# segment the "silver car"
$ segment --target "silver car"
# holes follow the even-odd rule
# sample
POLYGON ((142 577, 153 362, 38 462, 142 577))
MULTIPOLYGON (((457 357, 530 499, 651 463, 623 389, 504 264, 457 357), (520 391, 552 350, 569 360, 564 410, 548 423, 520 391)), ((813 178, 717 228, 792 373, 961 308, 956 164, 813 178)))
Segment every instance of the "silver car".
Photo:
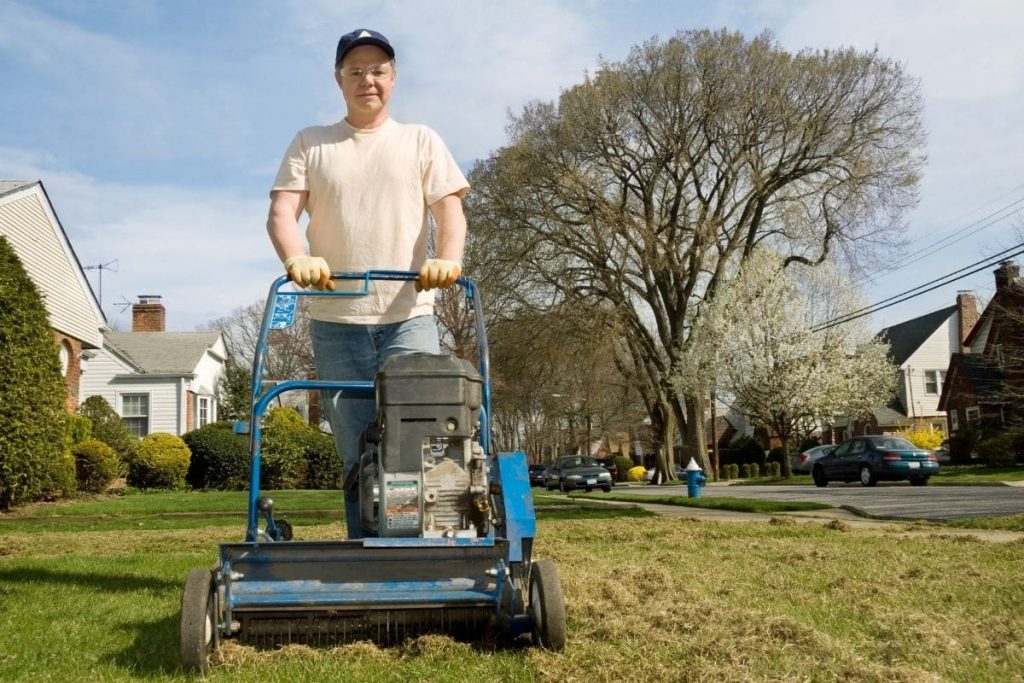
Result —
POLYGON ((812 472, 813 464, 822 457, 828 454, 835 446, 833 445, 824 445, 811 448, 798 455, 791 457, 791 468, 794 473, 808 474, 812 472))
POLYGON ((607 493, 612 489, 612 481, 611 474, 592 457, 588 456, 569 455, 556 458, 548 467, 545 473, 545 486, 548 491, 558 487, 562 492, 582 489, 589 492, 596 487, 607 493))

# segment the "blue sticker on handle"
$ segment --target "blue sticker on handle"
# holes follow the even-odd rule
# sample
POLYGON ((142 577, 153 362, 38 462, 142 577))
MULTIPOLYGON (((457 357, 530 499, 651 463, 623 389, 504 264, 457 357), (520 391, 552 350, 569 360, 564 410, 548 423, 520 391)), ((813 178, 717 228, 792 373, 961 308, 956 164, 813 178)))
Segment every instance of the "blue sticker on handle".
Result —
POLYGON ((270 328, 275 330, 280 329, 285 329, 291 326, 294 322, 298 296, 276 294, 272 314, 270 328))

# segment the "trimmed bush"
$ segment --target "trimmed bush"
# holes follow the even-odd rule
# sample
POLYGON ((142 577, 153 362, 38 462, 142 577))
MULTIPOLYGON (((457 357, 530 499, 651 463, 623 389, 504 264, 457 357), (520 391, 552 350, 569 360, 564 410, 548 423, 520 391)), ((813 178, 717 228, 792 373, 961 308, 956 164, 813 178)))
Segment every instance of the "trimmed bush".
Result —
POLYGON ((233 433, 231 422, 218 422, 203 426, 184 435, 183 440, 191 452, 191 458, 186 477, 187 484, 195 489, 238 490, 244 489, 248 486, 250 457, 248 437, 233 433))
POLYGON ((291 489, 303 485, 307 472, 305 456, 307 426, 298 412, 291 408, 280 407, 269 410, 264 419, 260 473, 262 489, 291 489))
POLYGON ((642 482, 646 469, 641 465, 636 465, 627 470, 626 479, 629 482, 642 482))
POLYGON ((76 414, 65 413, 63 417, 65 422, 65 444, 69 448, 92 438, 92 422, 87 418, 76 414))
POLYGON ((306 463, 306 474, 304 487, 310 489, 340 489, 342 484, 342 468, 341 461, 336 449, 333 437, 324 433, 313 427, 309 426, 302 437, 306 463))
POLYGON ((164 433, 153 433, 143 438, 129 463, 127 484, 142 489, 182 489, 185 485, 185 477, 190 463, 190 452, 184 441, 175 435, 164 433))
POLYGON ((759 478, 761 474, 759 465, 755 463, 751 463, 749 466, 749 478, 759 478))
POLYGON ((116 412, 106 399, 98 395, 88 397, 81 405, 78 411, 79 415, 88 418, 92 424, 92 438, 102 441, 112 448, 116 452, 123 463, 129 463, 139 443, 138 438, 132 434, 122 419, 116 412))
POLYGON ((1001 432, 983 440, 978 445, 977 450, 983 462, 989 467, 1012 467, 1024 452, 1024 431, 1011 429, 1001 432))
POLYGON ((60 367, 59 355, 41 295, 6 238, 0 234, 0 386, 3 394, 0 403, 0 508, 6 509, 14 505, 73 489, 74 469, 70 454, 65 447, 65 412, 66 390, 60 367))
POLYGON ((101 493, 105 491, 117 476, 118 472, 119 459, 117 453, 104 442, 94 439, 89 439, 76 444, 72 449, 75 467, 78 491, 93 493, 101 493))
POLYGON ((618 473, 617 481, 626 481, 627 474, 630 469, 634 467, 634 464, 631 458, 624 456, 614 456, 614 461, 617 467, 618 473))
POLYGON ((726 466, 729 472, 729 479, 738 479, 740 476, 740 467, 737 463, 733 463, 726 466))

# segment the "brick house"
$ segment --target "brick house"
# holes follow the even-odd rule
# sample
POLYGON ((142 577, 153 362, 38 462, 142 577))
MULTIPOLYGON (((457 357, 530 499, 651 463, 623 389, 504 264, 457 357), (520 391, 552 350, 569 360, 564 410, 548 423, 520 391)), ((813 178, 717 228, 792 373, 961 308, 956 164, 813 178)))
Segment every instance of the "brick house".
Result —
POLYGON ((82 396, 102 395, 138 437, 157 432, 180 435, 218 419, 217 388, 224 369, 227 353, 221 332, 165 332, 166 311, 158 296, 142 295, 133 307, 132 332, 111 332, 106 334, 104 347, 93 360, 82 382, 82 396))
POLYGON ((1005 261, 994 271, 996 288, 995 293, 959 352, 951 355, 939 404, 947 413, 949 433, 955 433, 964 426, 980 421, 986 421, 994 425, 1017 424, 1024 422, 1024 281, 1020 279, 1019 267, 1011 261, 1005 261))
POLYGON ((109 331, 107 322, 72 246, 41 181, 0 181, 0 232, 12 246, 30 277, 41 293, 58 351, 67 392, 66 408, 70 413, 78 409, 81 393, 81 380, 89 360, 104 347, 103 333, 109 331))

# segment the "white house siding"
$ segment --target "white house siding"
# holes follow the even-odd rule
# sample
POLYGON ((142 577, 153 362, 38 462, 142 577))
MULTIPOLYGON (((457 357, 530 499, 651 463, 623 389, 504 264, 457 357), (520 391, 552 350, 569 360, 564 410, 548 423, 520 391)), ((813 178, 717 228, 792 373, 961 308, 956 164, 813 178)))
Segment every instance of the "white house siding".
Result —
POLYGON ((204 353, 195 368, 196 377, 192 384, 192 390, 198 394, 211 395, 215 394, 220 377, 223 373, 223 359, 226 355, 222 339, 218 340, 213 349, 214 353, 220 354, 220 358, 215 357, 210 352, 204 353))
POLYGON ((67 335, 81 340, 88 346, 99 348, 103 342, 101 330, 106 324, 100 317, 90 288, 68 242, 39 185, 32 185, 22 192, 16 192, 0 201, 0 231, 11 243, 33 281, 42 293, 51 326, 67 335))
POLYGON ((125 394, 146 394, 149 398, 149 433, 164 432, 179 435, 184 432, 184 412, 185 400, 183 379, 171 377, 149 377, 145 375, 124 377, 134 371, 131 367, 105 348, 90 360, 81 380, 81 401, 93 395, 102 396, 119 415, 123 414, 121 397, 125 394))
POLYGON ((949 365, 951 353, 959 350, 958 314, 954 313, 921 345, 901 367, 904 375, 904 386, 903 391, 908 417, 915 418, 937 416, 945 416, 945 412, 938 409, 938 402, 941 392, 941 381, 938 385, 937 393, 931 394, 926 393, 926 371, 937 371, 945 372, 949 365))

